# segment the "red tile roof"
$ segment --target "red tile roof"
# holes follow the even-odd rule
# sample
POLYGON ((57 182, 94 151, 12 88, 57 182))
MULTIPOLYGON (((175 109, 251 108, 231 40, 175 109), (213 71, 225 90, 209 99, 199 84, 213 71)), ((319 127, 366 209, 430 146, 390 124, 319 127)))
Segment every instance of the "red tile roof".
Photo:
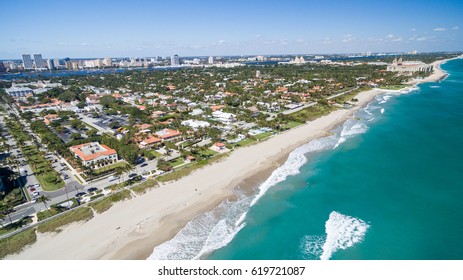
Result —
POLYGON ((99 144, 98 142, 89 142, 91 143, 86 143, 70 147, 69 149, 82 159, 82 160, 87 161, 92 160, 104 155, 105 156, 112 155, 118 153, 116 151, 103 144, 99 144), (102 150, 103 151, 96 151, 93 153, 88 155, 83 152, 81 149, 92 145, 95 145, 95 149, 99 146, 102 150))

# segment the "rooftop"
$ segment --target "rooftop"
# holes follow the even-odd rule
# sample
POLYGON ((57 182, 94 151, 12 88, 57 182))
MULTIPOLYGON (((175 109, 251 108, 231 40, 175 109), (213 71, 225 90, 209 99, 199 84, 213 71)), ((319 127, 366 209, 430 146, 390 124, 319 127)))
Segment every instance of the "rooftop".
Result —
POLYGON ((82 159, 82 160, 87 161, 92 160, 104 155, 105 156, 114 154, 118 153, 114 150, 103 144, 99 144, 98 142, 89 142, 91 143, 86 143, 70 147, 69 149, 82 159))

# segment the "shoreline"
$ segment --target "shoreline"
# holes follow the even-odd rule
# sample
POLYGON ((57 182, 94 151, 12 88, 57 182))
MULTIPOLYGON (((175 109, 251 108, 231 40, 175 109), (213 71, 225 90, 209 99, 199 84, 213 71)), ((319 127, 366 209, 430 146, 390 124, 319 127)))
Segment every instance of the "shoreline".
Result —
MULTIPOLYGON (((354 97, 359 100, 356 105, 349 109, 341 109, 282 133, 275 135, 263 142, 233 151, 230 156, 209 166, 204 167, 177 181, 165 184, 142 195, 116 204, 104 213, 95 215, 90 221, 69 225, 57 234, 38 235, 36 243, 28 247, 19 254, 8 256, 4 259, 134 259, 143 260, 150 256, 154 247, 171 239, 195 216, 213 209, 223 201, 234 197, 233 191, 237 185, 245 189, 254 188, 264 181, 277 167, 277 163, 282 163, 294 149, 317 138, 326 136, 335 127, 349 119, 359 109, 364 107, 378 95, 390 92, 381 88, 361 92, 354 97)), ((423 79, 410 81, 410 89, 421 83, 439 81, 448 75, 439 66, 450 59, 433 62, 434 72, 429 76, 423 79)))

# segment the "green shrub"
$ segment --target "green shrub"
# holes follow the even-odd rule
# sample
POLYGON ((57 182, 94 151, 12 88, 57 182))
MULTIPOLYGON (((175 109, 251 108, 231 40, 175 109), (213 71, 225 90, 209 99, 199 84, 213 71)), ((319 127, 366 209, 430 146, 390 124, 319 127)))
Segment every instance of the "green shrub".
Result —
POLYGON ((55 175, 51 174, 47 174, 49 175, 45 175, 44 178, 44 179, 47 183, 52 184, 56 183, 58 179, 55 175))

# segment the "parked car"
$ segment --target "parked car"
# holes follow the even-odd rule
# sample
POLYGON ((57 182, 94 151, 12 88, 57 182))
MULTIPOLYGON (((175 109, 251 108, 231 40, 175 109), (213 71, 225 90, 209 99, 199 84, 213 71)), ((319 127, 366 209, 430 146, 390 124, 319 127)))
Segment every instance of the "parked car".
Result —
POLYGON ((89 193, 93 192, 98 190, 98 188, 94 187, 90 188, 86 191, 89 193))
POLYGON ((32 193, 33 198, 35 198, 39 196, 40 196, 40 192, 36 191, 32 193))
POLYGON ((137 176, 137 174, 136 173, 132 173, 127 176, 130 178, 132 178, 137 176))
POLYGON ((144 163, 140 165, 140 167, 144 167, 148 165, 147 163, 144 163))
POLYGON ((33 187, 31 187, 30 189, 30 193, 31 191, 32 193, 36 191, 37 190, 33 187))
POLYGON ((84 192, 80 192, 76 194, 76 197, 81 197, 87 194, 84 192))

